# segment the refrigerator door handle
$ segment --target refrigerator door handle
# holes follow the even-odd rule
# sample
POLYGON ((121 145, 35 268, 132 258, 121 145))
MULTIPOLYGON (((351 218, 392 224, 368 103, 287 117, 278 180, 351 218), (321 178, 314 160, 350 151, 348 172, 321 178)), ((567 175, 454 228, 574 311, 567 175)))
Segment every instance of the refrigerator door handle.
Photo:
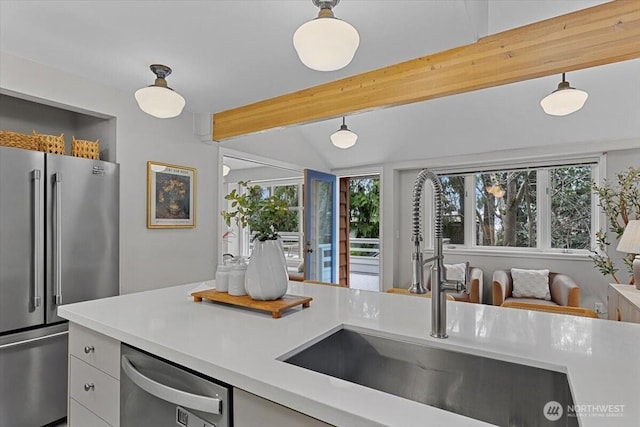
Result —
POLYGON ((62 247, 61 200, 61 188, 62 176, 60 172, 54 173, 55 193, 55 228, 54 232, 55 246, 55 290, 54 305, 61 305, 63 301, 62 288, 62 273, 61 269, 62 265, 61 255, 62 247))
POLYGON ((0 350, 6 349, 8 348, 20 346, 43 340, 65 335, 68 334, 68 330, 52 334, 34 338, 24 340, 6 344, 0 346, 0 350))
POLYGON ((41 209, 41 169, 34 169, 32 172, 32 177, 34 192, 34 199, 33 208, 34 212, 33 235, 33 305, 35 309, 41 305, 41 297, 38 292, 39 286, 39 263, 41 223, 41 219, 40 215, 41 209))

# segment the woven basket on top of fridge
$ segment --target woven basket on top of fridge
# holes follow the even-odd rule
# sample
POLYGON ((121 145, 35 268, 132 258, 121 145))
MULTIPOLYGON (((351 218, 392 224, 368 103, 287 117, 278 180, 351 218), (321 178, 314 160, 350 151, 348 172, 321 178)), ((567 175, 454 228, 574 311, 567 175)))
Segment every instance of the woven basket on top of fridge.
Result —
POLYGON ((24 134, 8 131, 0 130, 0 146, 5 146, 9 147, 26 149, 33 150, 39 150, 40 143, 38 138, 34 135, 24 134))
POLYGON ((62 155, 65 154, 65 142, 63 133, 58 136, 52 135, 38 134, 34 129, 33 133, 38 139, 40 143, 39 150, 47 153, 58 154, 62 155))
POLYGON ((72 156, 91 159, 99 160, 99 140, 94 141, 90 141, 75 139, 75 137, 72 137, 71 154, 72 156))

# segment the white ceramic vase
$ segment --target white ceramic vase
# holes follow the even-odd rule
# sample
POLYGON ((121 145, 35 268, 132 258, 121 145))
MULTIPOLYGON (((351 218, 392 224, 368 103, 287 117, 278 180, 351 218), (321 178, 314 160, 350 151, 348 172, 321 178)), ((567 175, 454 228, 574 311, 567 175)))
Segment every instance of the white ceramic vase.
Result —
POLYGON ((287 293, 288 279, 288 275, 285 257, 280 239, 276 240, 255 241, 245 276, 245 288, 250 297, 255 300, 275 300, 280 298, 287 293))

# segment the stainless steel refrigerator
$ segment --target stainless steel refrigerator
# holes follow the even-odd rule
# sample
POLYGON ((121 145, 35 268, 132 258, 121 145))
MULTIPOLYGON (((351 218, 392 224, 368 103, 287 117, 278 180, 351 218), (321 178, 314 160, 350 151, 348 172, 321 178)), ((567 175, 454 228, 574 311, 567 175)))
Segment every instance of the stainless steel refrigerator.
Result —
POLYGON ((67 401, 67 323, 55 313, 59 305, 117 295, 119 287, 119 164, 5 147, 0 147, 0 426, 25 427, 39 427, 66 417, 67 401))

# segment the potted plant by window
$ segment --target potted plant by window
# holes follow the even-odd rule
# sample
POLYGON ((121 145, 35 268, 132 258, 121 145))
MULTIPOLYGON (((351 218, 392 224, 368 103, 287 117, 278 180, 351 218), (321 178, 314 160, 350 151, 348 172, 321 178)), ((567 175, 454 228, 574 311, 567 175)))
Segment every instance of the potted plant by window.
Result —
POLYGON ((231 203, 231 209, 220 211, 228 227, 233 219, 240 228, 249 227, 252 236, 253 246, 245 278, 245 288, 250 297, 257 300, 273 300, 281 298, 287 292, 288 280, 288 273, 282 245, 278 237, 278 231, 284 227, 289 217, 289 211, 287 202, 275 196, 263 196, 262 188, 258 185, 250 185, 245 181, 240 181, 239 186, 242 191, 233 190, 224 198, 231 203))
MULTIPOLYGON (((591 251, 595 254, 591 257, 597 269, 605 276, 610 275, 616 283, 620 283, 616 273, 618 269, 606 251, 610 244, 608 236, 615 235, 616 242, 620 240, 627 225, 630 220, 640 219, 640 168, 629 167, 628 170, 617 173, 617 182, 605 182, 601 187, 592 182, 592 190, 599 195, 599 205, 602 209, 606 217, 607 229, 596 231, 597 250, 591 251)), ((623 259, 630 275, 630 283, 633 283, 632 264, 635 254, 630 254, 623 259)), ((638 284, 635 285, 639 289, 638 284)))

